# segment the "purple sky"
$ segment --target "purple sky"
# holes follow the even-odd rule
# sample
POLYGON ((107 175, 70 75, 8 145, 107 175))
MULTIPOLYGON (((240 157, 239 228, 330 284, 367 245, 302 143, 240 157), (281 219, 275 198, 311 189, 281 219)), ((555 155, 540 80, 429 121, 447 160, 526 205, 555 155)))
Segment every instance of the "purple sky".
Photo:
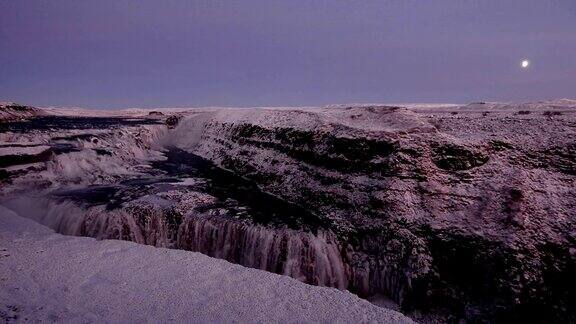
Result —
POLYGON ((59 0, 55 1, 0 0, 0 99, 38 105, 57 105, 107 108, 118 107, 191 106, 316 105, 353 102, 466 102, 482 100, 533 100, 576 96, 576 0, 476 0, 317 1, 313 0, 173 1, 168 0, 96 1, 59 0), (520 60, 529 58, 533 65, 527 70, 520 69, 520 60))

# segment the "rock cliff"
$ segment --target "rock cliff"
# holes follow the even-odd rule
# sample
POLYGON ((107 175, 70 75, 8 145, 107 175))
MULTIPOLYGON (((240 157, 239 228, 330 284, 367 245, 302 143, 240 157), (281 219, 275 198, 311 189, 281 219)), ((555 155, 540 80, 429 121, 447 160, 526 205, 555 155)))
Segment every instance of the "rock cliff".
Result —
POLYGON ((576 144, 575 111, 570 102, 516 105, 480 103, 461 107, 419 107, 357 106, 320 109, 252 109, 198 113, 183 120, 172 135, 173 145, 204 157, 237 174, 255 181, 259 187, 327 219, 328 229, 338 235, 348 269, 349 289, 362 295, 383 292, 407 308, 446 308, 469 319, 573 319, 576 288, 569 277, 575 271, 576 161, 576 144))

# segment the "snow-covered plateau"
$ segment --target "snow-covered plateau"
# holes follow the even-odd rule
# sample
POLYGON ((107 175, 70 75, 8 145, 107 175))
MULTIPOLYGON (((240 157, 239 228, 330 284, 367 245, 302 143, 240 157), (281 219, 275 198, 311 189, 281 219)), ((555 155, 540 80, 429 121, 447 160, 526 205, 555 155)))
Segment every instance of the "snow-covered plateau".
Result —
POLYGON ((326 107, 135 109, 115 111, 31 107, 9 103, 0 104, 0 317, 7 321, 215 321, 288 321, 395 322, 410 321, 396 310, 420 322, 576 321, 574 273, 576 262, 576 101, 564 99, 531 103, 507 103, 367 105, 337 105, 326 107))

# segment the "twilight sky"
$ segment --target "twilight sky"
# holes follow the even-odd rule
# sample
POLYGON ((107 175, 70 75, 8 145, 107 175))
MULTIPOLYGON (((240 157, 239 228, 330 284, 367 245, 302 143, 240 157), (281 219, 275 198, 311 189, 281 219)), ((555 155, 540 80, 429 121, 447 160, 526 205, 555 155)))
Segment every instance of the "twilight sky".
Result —
POLYGON ((576 1, 572 0, 402 0, 378 1, 294 0, 192 1, 177 0, 91 1, 61 0, 56 1, 0 0, 0 98, 35 105, 82 106, 95 108, 205 106, 320 105, 334 103, 367 102, 451 102, 529 100, 569 97, 576 98, 576 1), (519 68, 522 58, 530 58, 531 66, 526 70, 519 68))

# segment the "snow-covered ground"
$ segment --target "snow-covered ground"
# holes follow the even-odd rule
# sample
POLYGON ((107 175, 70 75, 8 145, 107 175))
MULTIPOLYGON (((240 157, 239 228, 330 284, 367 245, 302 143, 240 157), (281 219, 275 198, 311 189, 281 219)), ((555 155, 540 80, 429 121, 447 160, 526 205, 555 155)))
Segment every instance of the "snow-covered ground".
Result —
POLYGON ((28 219, 23 218, 0 205, 0 319, 4 321, 43 322, 200 322, 365 322, 410 323, 410 319, 397 312, 376 306, 347 292, 304 284, 291 278, 240 266, 192 252, 151 247, 129 242, 64 236, 28 219))

